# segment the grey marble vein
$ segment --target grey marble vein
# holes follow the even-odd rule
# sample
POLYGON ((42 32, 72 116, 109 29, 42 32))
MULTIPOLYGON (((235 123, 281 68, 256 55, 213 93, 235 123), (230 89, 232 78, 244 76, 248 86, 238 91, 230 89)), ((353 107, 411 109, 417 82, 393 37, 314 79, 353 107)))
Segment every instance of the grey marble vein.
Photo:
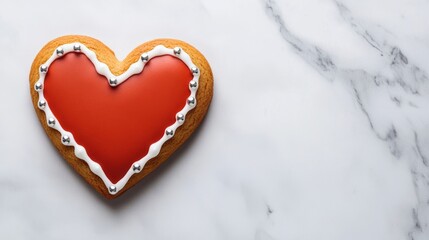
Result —
POLYGON ((344 21, 348 23, 351 29, 357 34, 383 58, 393 77, 387 77, 381 74, 371 74, 364 69, 344 68, 339 68, 326 51, 296 36, 287 28, 285 23, 286 19, 282 16, 275 0, 264 1, 266 13, 272 18, 285 42, 294 48, 296 53, 307 62, 325 78, 330 81, 337 80, 349 82, 354 94, 355 99, 368 121, 369 126, 377 138, 385 142, 391 153, 395 158, 409 162, 410 173, 412 174, 418 203, 410 214, 415 224, 413 228, 409 230, 409 239, 426 239, 429 234, 428 218, 429 212, 429 169, 427 159, 421 149, 429 146, 422 146, 419 140, 420 135, 425 133, 419 131, 413 122, 415 118, 410 117, 407 108, 424 108, 421 103, 429 100, 428 83, 429 78, 427 72, 417 65, 413 63, 399 47, 389 43, 389 39, 385 39, 381 34, 377 34, 368 29, 355 18, 350 10, 342 2, 334 1, 339 13, 344 21), (379 109, 375 110, 370 107, 374 104, 372 97, 384 91, 388 91, 388 95, 379 94, 385 97, 382 101, 391 102, 389 110, 379 109), (403 121, 407 122, 404 127, 403 121), (367 91, 370 89, 375 92, 367 91))

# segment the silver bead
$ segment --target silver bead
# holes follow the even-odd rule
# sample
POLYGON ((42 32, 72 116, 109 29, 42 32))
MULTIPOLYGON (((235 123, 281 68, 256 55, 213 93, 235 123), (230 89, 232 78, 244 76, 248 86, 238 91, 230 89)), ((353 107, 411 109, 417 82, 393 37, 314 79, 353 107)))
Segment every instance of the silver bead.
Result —
POLYGON ((167 129, 166 131, 166 135, 169 136, 173 136, 174 135, 174 131, 171 129, 167 129))
POLYGON ((64 145, 68 145, 69 144, 71 140, 69 136, 67 135, 63 135, 65 136, 62 136, 61 140, 64 145))
POLYGON ((40 82, 38 82, 34 85, 34 89, 38 92, 42 90, 43 86, 44 85, 40 82))
POLYGON ((141 56, 141 60, 145 63, 148 62, 149 58, 148 54, 147 53, 143 53, 141 56))
POLYGON ((76 44, 73 46, 73 50, 76 51, 81 51, 81 47, 80 44, 76 44))
POLYGON ((176 120, 180 123, 183 123, 185 120, 185 115, 183 114, 179 114, 176 116, 176 120))
POLYGON ((119 81, 115 78, 113 77, 109 79, 109 85, 112 86, 117 86, 118 82, 119 81))
POLYGON ((110 186, 109 189, 110 194, 111 193, 115 193, 117 190, 116 186, 110 186))
POLYGON ((187 100, 188 105, 190 106, 194 106, 196 102, 196 99, 193 97, 189 97, 187 100))
POLYGON ((58 47, 56 50, 56 53, 58 56, 62 56, 64 53, 64 51, 62 47, 58 47))
POLYGON ((197 75, 199 73, 199 69, 196 67, 192 67, 191 70, 193 74, 193 75, 197 75))
POLYGON ((198 83, 196 81, 192 80, 191 82, 190 80, 189 87, 192 89, 196 89, 198 87, 198 83))
POLYGON ((135 173, 136 171, 136 173, 141 171, 141 168, 140 164, 136 163, 134 164, 133 164, 132 168, 135 173))
POLYGON ((48 122, 48 126, 53 127, 54 127, 54 126, 56 122, 54 118, 49 118, 47 124, 48 122))
POLYGON ((40 109, 44 109, 46 106, 46 101, 45 100, 41 100, 38 102, 38 106, 40 109))
POLYGON ((48 68, 49 67, 45 65, 41 65, 40 68, 40 72, 45 73, 47 72, 48 68))
POLYGON ((175 47, 173 50, 174 54, 177 56, 181 54, 181 50, 183 50, 179 47, 175 47))

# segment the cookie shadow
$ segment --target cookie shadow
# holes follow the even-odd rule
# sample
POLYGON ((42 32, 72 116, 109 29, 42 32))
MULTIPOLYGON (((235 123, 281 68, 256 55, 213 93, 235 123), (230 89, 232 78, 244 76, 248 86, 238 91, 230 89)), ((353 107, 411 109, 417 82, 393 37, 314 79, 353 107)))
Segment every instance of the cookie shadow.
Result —
POLYGON ((134 202, 135 202, 142 198, 149 189, 156 186, 158 181, 161 179, 162 175, 166 175, 169 171, 173 171, 175 165, 179 163, 185 154, 192 146, 195 141, 197 141, 201 134, 207 126, 206 125, 207 120, 210 116, 210 108, 206 114, 200 125, 182 146, 166 161, 162 164, 154 171, 144 178, 141 181, 131 188, 125 193, 117 198, 111 200, 107 199, 101 195, 96 191, 80 177, 77 173, 73 171, 76 177, 80 179, 85 187, 85 191, 89 191, 89 195, 92 195, 95 201, 103 203, 105 206, 113 211, 119 211, 124 208, 132 206, 134 202))
MULTIPOLYGON (((160 179, 170 171, 174 171, 174 166, 179 163, 187 151, 192 148, 194 142, 196 142, 206 126, 206 119, 209 118, 210 110, 209 110, 200 125, 182 146, 166 161, 154 171, 144 178, 138 183, 121 196, 115 199, 110 200, 106 199, 99 194, 94 194, 106 205, 111 209, 116 211, 121 209, 127 206, 133 205, 133 202, 138 201, 151 187, 155 187, 160 179)), ((91 189, 93 193, 97 193, 96 192, 91 189)))

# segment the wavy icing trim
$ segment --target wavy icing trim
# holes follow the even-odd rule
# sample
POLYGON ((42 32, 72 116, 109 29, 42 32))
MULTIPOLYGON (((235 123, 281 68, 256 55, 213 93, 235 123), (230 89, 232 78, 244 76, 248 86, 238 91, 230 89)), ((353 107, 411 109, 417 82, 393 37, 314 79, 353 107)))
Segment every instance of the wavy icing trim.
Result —
POLYGON ((125 72, 118 76, 114 75, 106 64, 99 61, 95 53, 89 49, 83 44, 76 42, 75 43, 65 44, 58 47, 51 56, 39 69, 39 79, 35 85, 35 89, 39 94, 38 107, 45 112, 46 119, 48 126, 60 132, 62 137, 62 143, 67 146, 73 146, 74 150, 75 156, 86 162, 93 173, 100 177, 108 189, 108 192, 113 195, 120 191, 126 184, 133 174, 140 172, 148 161, 158 155, 163 144, 168 140, 174 136, 175 130, 183 124, 187 113, 196 106, 196 95, 200 73, 188 54, 182 49, 171 49, 161 45, 156 46, 150 51, 142 55, 141 59, 132 64, 125 72), (71 52, 78 52, 86 55, 93 64, 99 74, 105 76, 108 82, 113 78, 117 80, 116 86, 122 83, 133 75, 141 73, 144 69, 145 64, 155 57, 165 55, 171 55, 181 60, 187 65, 194 77, 190 82, 189 88, 191 93, 182 110, 176 114, 176 122, 165 129, 163 137, 149 147, 148 153, 142 158, 132 164, 126 174, 115 184, 110 181, 99 164, 91 159, 88 155, 84 147, 78 144, 75 140, 72 133, 64 130, 52 112, 43 94, 43 84, 50 65, 57 59, 71 52), (54 124, 48 121, 54 119, 54 124), (68 136, 67 142, 63 138, 68 136))

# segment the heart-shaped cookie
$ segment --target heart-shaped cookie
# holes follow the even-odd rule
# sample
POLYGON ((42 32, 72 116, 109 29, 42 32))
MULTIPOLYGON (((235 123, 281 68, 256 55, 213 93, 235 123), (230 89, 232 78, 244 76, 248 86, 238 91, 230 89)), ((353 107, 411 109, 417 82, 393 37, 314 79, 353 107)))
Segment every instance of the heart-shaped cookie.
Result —
POLYGON ((111 50, 98 40, 89 37, 72 35, 60 37, 48 43, 38 54, 33 62, 30 74, 30 89, 33 103, 39 119, 48 135, 61 154, 79 174, 99 192, 109 199, 117 197, 155 169, 180 147, 198 126, 207 112, 213 93, 213 78, 209 64, 200 52, 188 44, 179 40, 167 39, 154 40, 143 44, 132 51, 123 61, 119 61, 111 50))

